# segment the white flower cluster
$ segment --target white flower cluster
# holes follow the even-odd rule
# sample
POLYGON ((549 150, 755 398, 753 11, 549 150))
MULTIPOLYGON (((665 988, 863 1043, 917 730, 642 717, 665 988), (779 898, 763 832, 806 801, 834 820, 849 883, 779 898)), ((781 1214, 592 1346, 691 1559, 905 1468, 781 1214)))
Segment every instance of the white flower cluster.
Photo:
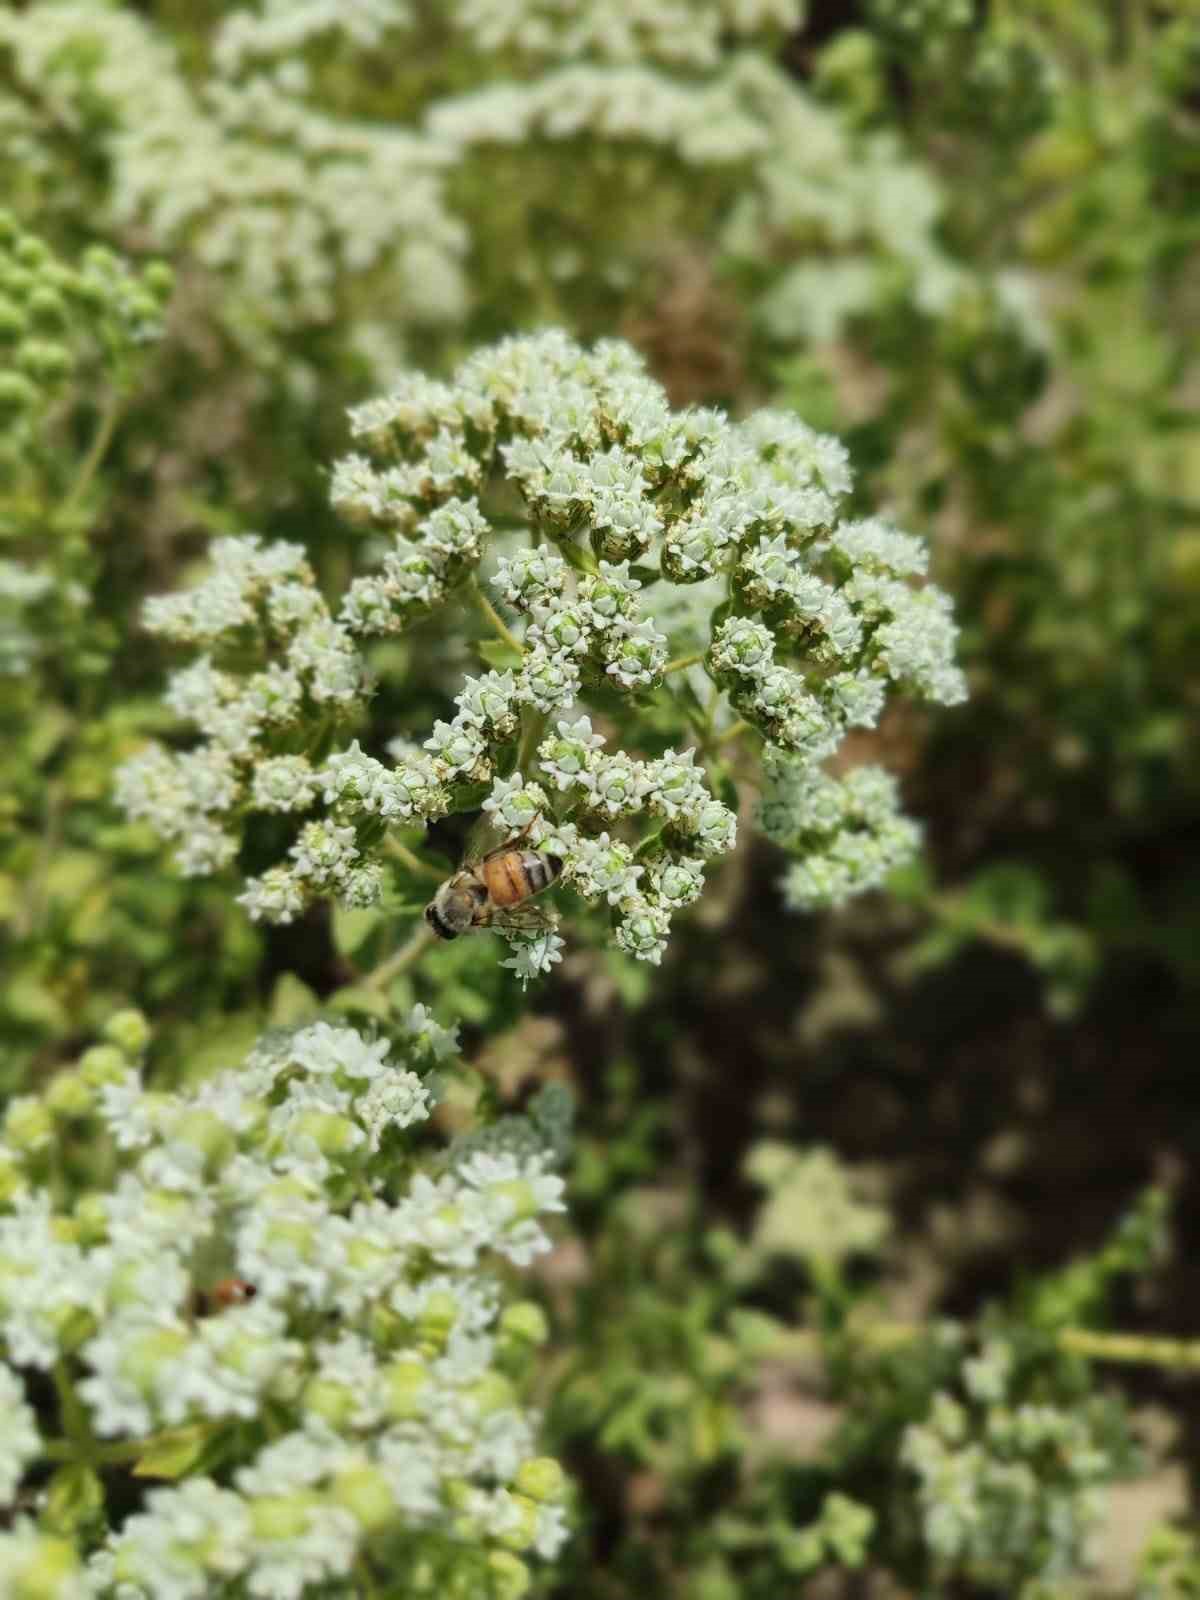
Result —
POLYGON ((790 864, 780 884, 787 906, 802 911, 842 904, 853 895, 881 885, 892 871, 912 859, 920 845, 920 827, 900 813, 896 779, 878 767, 855 768, 840 781, 792 756, 768 755, 759 818, 765 834, 798 858, 790 864))
MULTIPOLYGON (((561 1470, 535 1455, 533 1420, 520 1403, 513 1360, 543 1331, 536 1307, 506 1304, 493 1256, 522 1267, 550 1245, 540 1219, 563 1209, 562 1184, 544 1147, 480 1135, 421 1157, 408 1130, 429 1116, 428 1068, 457 1048, 454 1037, 417 1008, 396 1047, 326 1023, 266 1037, 243 1064, 175 1095, 147 1091, 130 1056, 114 1045, 94 1047, 38 1100, 28 1096, 9 1107, 0 1159, 0 1350, 15 1367, 56 1371, 69 1435, 146 1442, 184 1426, 233 1468, 158 1490, 92 1554, 73 1594, 129 1600, 198 1600, 223 1594, 292 1600, 341 1579, 376 1550, 421 1564, 420 1532, 443 1536, 481 1587, 528 1577, 516 1551, 553 1557, 565 1536, 561 1470), (108 1126, 119 1161, 110 1187, 86 1191, 63 1213, 44 1182, 61 1129, 108 1126), (253 1425, 270 1414, 269 1443, 253 1425), (404 1532, 407 1557, 393 1555, 404 1532)), ((0 1364, 0 1492, 9 1498, 43 1447, 19 1378, 0 1364)), ((0 1574, 39 1553, 27 1527, 0 1537, 0 1574)))
MULTIPOLYGON (((155 743, 126 762, 117 773, 117 798, 132 818, 149 822, 162 837, 177 842, 176 861, 187 875, 203 875, 230 864, 240 845, 234 822, 247 807, 300 812, 312 803, 322 778, 302 757, 271 757, 272 745, 319 716, 343 717, 362 703, 366 690, 362 662, 345 628, 331 617, 299 547, 283 543, 264 544, 252 535, 215 541, 211 551, 213 572, 192 590, 147 601, 143 619, 149 631, 205 650, 195 663, 170 677, 166 698, 169 708, 200 731, 207 742, 180 754, 155 743)), ((356 882, 350 843, 312 839, 304 848, 304 867, 319 880, 349 878, 360 901, 375 896, 356 882)))
POLYGON ((759 268, 768 245, 787 250, 790 241, 824 240, 833 257, 812 258, 811 244, 795 264, 773 272, 758 311, 767 331, 780 340, 836 338, 846 320, 900 293, 927 315, 942 316, 971 282, 970 274, 947 255, 937 236, 941 199, 933 174, 906 158, 891 134, 864 135, 847 127, 835 112, 811 98, 763 56, 745 55, 733 68, 742 102, 767 131, 765 151, 731 215, 726 234, 727 247, 752 270, 759 268))
MULTIPOLYGON (((852 484, 844 447, 790 416, 765 410, 738 424, 713 410, 674 411, 628 345, 604 341, 590 351, 556 332, 507 340, 468 359, 447 384, 416 375, 351 414, 359 451, 336 466, 331 497, 343 515, 391 537, 378 572, 354 579, 332 621, 295 547, 229 539, 215 546, 215 574, 193 591, 148 603, 149 626, 209 652, 172 680, 167 702, 209 741, 182 755, 155 746, 122 769, 119 791, 127 809, 176 841, 185 871, 214 871, 234 857, 239 819, 249 808, 308 817, 283 861, 249 882, 241 900, 254 919, 290 922, 314 896, 334 894, 351 907, 375 904, 384 890, 384 832, 485 805, 503 840, 523 834, 561 860, 566 884, 616 913, 616 943, 640 959, 660 961, 672 912, 699 894, 703 862, 733 848, 734 816, 705 786, 713 732, 741 716, 768 744, 767 831, 807 856, 788 892, 795 905, 840 899, 877 881, 913 848, 916 831, 896 815, 894 788, 867 772, 839 786, 815 771, 851 728, 874 725, 892 682, 951 704, 964 694, 947 598, 931 586, 913 587, 926 562, 921 542, 878 519, 839 522, 838 508, 852 484), (463 683, 451 721, 438 721, 421 748, 396 740, 390 767, 358 746, 315 754, 317 713, 357 707, 365 690, 355 640, 396 632, 467 584, 502 637, 495 644, 511 662, 463 683), (690 718, 701 745, 648 760, 604 745, 579 703, 593 701, 636 746, 646 700, 677 668, 693 668, 688 691, 709 698, 707 716, 690 718), (479 589, 476 574, 492 542, 501 545, 490 585, 516 618, 509 627, 479 589), (515 492, 530 524, 527 535, 497 534, 492 507, 507 515, 515 492), (247 643, 257 647, 260 667, 247 678, 217 665, 221 649, 245 661, 247 643), (691 651, 672 665, 659 615, 691 651), (651 819, 653 830, 631 841, 637 819, 651 819), (678 606, 671 597, 691 594, 704 604, 678 606)), ((516 947, 511 962, 524 980, 558 960, 560 941, 547 927, 523 931, 495 919, 516 947)))
POLYGON ((962 1365, 964 1399, 939 1391, 924 1422, 906 1428, 901 1460, 915 1475, 925 1541, 939 1570, 1006 1589, 1027 1577, 1052 1580, 1078 1569, 1084 1559, 1088 1537, 1102 1517, 1104 1483, 1115 1475, 1117 1465, 1102 1441, 1097 1419, 1086 1406, 1074 1409, 1015 1399, 1015 1359, 1011 1346, 995 1338, 962 1365))
POLYGON ((782 30, 798 26, 804 13, 800 0, 614 0, 512 0, 450 0, 445 9, 454 26, 481 51, 515 50, 525 56, 552 59, 588 58, 612 62, 657 61, 700 68, 718 64, 723 40, 731 36, 757 33, 772 26, 782 30))
MULTIPOLYGON (((445 208, 441 184, 447 154, 416 130, 352 120, 314 104, 306 65, 288 52, 327 27, 342 27, 361 44, 374 42, 391 22, 406 22, 408 13, 386 5, 272 7, 268 18, 237 10, 214 32, 212 76, 194 85, 167 38, 128 9, 67 1, 0 13, 0 44, 8 49, 24 108, 36 122, 84 140, 88 161, 100 154, 109 162, 108 224, 166 251, 185 245, 190 259, 233 280, 257 317, 274 326, 328 320, 335 312, 342 273, 360 274, 385 265, 394 290, 393 312, 409 323, 453 318, 463 311, 464 293, 460 267, 467 231, 445 208), (278 54, 258 62, 268 36, 278 54), (353 23, 328 17, 333 11, 354 13, 353 23)), ((227 296, 230 328, 238 327, 237 297, 227 296)))

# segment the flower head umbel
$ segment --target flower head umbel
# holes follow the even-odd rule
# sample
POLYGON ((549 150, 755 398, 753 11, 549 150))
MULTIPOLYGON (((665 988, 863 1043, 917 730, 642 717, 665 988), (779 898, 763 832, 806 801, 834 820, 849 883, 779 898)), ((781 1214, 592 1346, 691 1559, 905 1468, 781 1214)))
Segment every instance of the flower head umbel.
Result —
MULTIPOLYGON (((851 728, 872 727, 896 685, 950 704, 965 694, 947 597, 917 580, 926 564, 923 545, 881 519, 841 520, 852 477, 843 447, 790 415, 766 411, 737 423, 714 411, 673 411, 631 347, 611 340, 588 350, 555 332, 507 340, 468 359, 447 384, 416 376, 350 414, 357 450, 335 467, 334 507, 382 541, 377 569, 352 581, 334 620, 297 547, 231 539, 214 546, 214 573, 194 590, 149 603, 148 626, 204 652, 171 680, 168 701, 207 741, 182 755, 156 746, 126 765, 119 784, 126 808, 174 840, 185 872, 218 871, 233 859, 246 813, 267 810, 296 819, 288 854, 248 883, 241 900, 254 919, 292 921, 315 895, 368 906, 386 891, 385 832, 482 807, 500 841, 521 837, 559 857, 562 883, 610 915, 615 944, 640 960, 661 961, 672 915, 697 897, 704 864, 733 849, 736 819, 713 780, 724 775, 723 741, 739 732, 762 747, 767 829, 797 854, 787 896, 797 906, 832 900, 873 884, 915 847, 915 829, 896 815, 893 791, 865 773, 839 787, 819 771, 851 728), (465 591, 498 634, 501 663, 460 684, 452 714, 399 746, 391 763, 327 734, 366 704, 363 643, 401 630, 465 591), (831 786, 843 797, 825 833, 804 818, 831 786), (526 529, 510 531, 513 500, 521 506, 526 529)), ((488 919, 516 948, 509 964, 525 979, 557 961, 561 944, 549 918, 530 931, 501 916, 488 919)))
POLYGON ((0 1230, 0 1492, 10 1502, 47 1450, 30 1396, 53 1370, 72 1432, 151 1463, 163 1440, 194 1439, 196 1454, 170 1471, 151 1464, 150 1476, 182 1479, 155 1489, 96 1543, 42 1540, 23 1524, 0 1534, 0 1583, 4 1593, 128 1600, 133 1596, 301 1596, 340 1582, 384 1552, 396 1583, 415 1582, 426 1545, 449 1550, 458 1588, 496 1556, 553 1556, 565 1538, 562 1474, 536 1452, 535 1425, 518 1388, 522 1367, 504 1320, 509 1295, 495 1261, 522 1268, 550 1247, 543 1220, 563 1209, 558 1108, 552 1150, 536 1115, 504 1118, 446 1146, 428 1138, 432 1063, 456 1051, 454 1035, 417 1006, 393 1043, 325 1022, 265 1036, 243 1063, 178 1094, 146 1090, 131 1049, 95 1048, 7 1119, 1 1151, 13 1181, 0 1230), (69 1170, 60 1153, 84 1125, 109 1177, 73 1197, 45 1175, 69 1170), (64 1576, 57 1589, 23 1577, 37 1561, 64 1576), (221 1294, 215 1281, 234 1272, 240 1294, 221 1294))

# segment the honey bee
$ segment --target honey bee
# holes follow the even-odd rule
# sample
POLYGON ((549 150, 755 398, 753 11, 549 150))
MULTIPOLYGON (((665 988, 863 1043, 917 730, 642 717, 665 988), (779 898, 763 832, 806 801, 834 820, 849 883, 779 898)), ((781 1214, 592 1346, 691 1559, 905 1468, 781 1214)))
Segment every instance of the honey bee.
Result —
POLYGON ((549 925, 549 914, 527 903, 552 884, 563 871, 563 860, 549 852, 526 847, 523 843, 533 825, 532 820, 521 832, 476 860, 466 860, 457 872, 442 884, 425 910, 426 919, 437 937, 450 941, 465 933, 494 930, 504 927, 535 927, 549 925))
POLYGON ((209 1290, 209 1298, 216 1307, 225 1309, 233 1305, 244 1303, 256 1297, 257 1289, 253 1284, 234 1275, 220 1280, 209 1290))
POLYGON ((192 1298, 191 1308, 194 1315, 202 1317, 215 1315, 234 1306, 246 1303, 255 1298, 257 1290, 254 1284, 235 1276, 230 1276, 221 1279, 206 1289, 195 1292, 192 1298))

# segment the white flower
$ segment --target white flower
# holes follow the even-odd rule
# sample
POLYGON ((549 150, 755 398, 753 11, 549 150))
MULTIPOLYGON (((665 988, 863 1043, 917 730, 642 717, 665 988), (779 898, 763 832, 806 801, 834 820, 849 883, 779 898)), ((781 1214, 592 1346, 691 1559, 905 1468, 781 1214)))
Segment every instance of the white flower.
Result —
POLYGON ((500 965, 513 971, 525 987, 533 979, 550 971, 553 965, 561 960, 563 941, 555 929, 546 929, 533 933, 521 933, 506 929, 504 935, 510 947, 510 956, 502 960, 500 965))
POLYGON ((23 1385, 7 1365, 0 1364, 0 1504, 11 1504, 27 1464, 40 1454, 41 1444, 35 1414, 27 1402, 23 1385))
POLYGON ((402 1070, 394 1070, 385 1077, 377 1078, 355 1104, 355 1113, 367 1130, 372 1150, 378 1150, 385 1130, 390 1127, 402 1129, 427 1117, 429 1110, 429 1094, 415 1074, 402 1070))

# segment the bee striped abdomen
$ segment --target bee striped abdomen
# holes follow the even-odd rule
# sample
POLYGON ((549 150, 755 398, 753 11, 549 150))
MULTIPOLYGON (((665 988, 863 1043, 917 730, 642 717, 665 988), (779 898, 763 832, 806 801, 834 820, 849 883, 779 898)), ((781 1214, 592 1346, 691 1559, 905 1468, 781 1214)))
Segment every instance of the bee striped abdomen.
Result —
POLYGON ((562 871, 562 863, 558 858, 542 852, 518 849, 499 853, 485 860, 480 869, 492 903, 502 908, 515 906, 537 894, 550 885, 562 871))

